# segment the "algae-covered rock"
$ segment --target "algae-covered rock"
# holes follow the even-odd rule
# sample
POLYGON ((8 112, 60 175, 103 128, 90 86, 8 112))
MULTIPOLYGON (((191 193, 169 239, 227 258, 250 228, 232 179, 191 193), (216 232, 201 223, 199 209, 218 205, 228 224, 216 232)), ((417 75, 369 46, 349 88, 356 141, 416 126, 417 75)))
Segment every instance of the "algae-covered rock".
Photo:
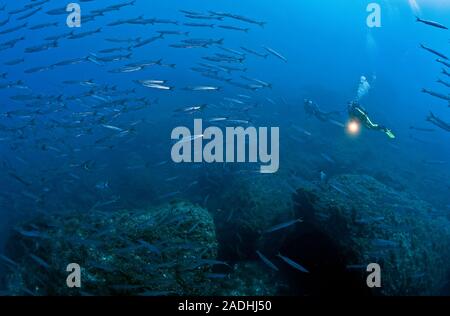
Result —
POLYGON ((254 261, 243 261, 234 265, 233 270, 227 277, 217 281, 220 289, 217 294, 227 296, 261 296, 290 295, 290 288, 276 272, 268 269, 262 263, 254 261))
POLYGON ((8 256, 18 264, 9 266, 12 271, 7 278, 10 291, 18 295, 118 295, 201 295, 210 294, 214 286, 213 281, 206 276, 212 266, 221 263, 214 260, 217 254, 217 243, 213 221, 207 210, 189 203, 180 201, 145 210, 108 212, 99 211, 70 213, 44 216, 19 227, 7 246, 8 256), (73 289, 66 287, 66 268, 69 263, 78 263, 81 267, 81 289, 73 289))
POLYGON ((348 269, 355 269, 365 276, 368 263, 377 263, 381 265, 382 288, 373 290, 375 294, 392 295, 426 295, 439 294, 439 290, 448 282, 450 254, 450 222, 429 204, 406 194, 398 192, 369 176, 353 175, 340 175, 327 182, 299 189, 294 197, 300 215, 305 219, 304 225, 310 230, 319 231, 334 241, 343 259, 345 258, 348 269))
POLYGON ((278 224, 287 219, 292 219, 293 213, 292 193, 280 177, 269 176, 265 175, 257 175, 250 177, 238 176, 233 179, 232 185, 223 189, 221 194, 210 199, 208 208, 213 210, 217 231, 224 256, 230 259, 246 259, 253 258, 261 238, 265 230, 276 224, 278 224))

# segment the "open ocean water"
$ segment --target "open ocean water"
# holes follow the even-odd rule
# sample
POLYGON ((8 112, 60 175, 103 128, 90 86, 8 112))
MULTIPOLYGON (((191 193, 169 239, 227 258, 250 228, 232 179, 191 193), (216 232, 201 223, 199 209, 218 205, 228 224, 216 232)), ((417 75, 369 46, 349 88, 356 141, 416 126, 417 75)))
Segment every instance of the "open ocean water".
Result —
POLYGON ((193 295, 450 295, 450 286, 450 52, 450 0, 322 0, 168 1, 87 0, 74 2, 49 0, 1 1, 0 6, 0 295, 146 295, 150 296, 193 295))

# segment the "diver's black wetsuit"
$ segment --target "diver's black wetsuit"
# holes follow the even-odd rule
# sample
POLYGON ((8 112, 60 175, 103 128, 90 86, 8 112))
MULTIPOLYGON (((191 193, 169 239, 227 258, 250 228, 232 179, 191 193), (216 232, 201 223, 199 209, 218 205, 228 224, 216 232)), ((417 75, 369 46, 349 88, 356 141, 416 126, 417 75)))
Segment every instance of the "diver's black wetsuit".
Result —
POLYGON ((384 126, 372 122, 368 116, 367 112, 358 102, 354 101, 349 103, 348 110, 349 116, 351 120, 356 120, 367 128, 369 129, 376 130, 383 132, 389 137, 391 138, 395 138, 395 136, 392 132, 391 130, 384 126))

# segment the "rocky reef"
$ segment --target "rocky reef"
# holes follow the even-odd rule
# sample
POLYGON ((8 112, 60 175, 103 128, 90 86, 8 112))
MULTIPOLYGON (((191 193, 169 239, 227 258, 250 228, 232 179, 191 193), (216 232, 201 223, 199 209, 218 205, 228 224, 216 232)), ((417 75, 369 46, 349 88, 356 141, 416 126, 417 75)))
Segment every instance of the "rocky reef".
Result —
MULTIPOLYGON (((336 253, 340 259, 333 270, 337 274, 345 275, 347 279, 352 278, 365 284, 366 268, 369 263, 379 263, 382 270, 382 288, 372 290, 372 294, 389 295, 438 295, 448 280, 450 271, 448 264, 450 257, 450 224, 443 214, 435 209, 429 204, 405 193, 399 192, 379 182, 370 176, 358 175, 339 175, 327 182, 300 188, 294 197, 298 214, 304 218, 305 230, 297 234, 296 239, 311 237, 312 233, 329 239, 322 251, 326 253, 336 253)), ((316 261, 314 270, 319 271, 328 263, 316 261)), ((307 254, 303 252, 303 257, 308 261, 307 254)))
POLYGON ((294 216, 294 211, 292 197, 292 190, 288 188, 281 177, 262 175, 253 175, 250 177, 243 176, 234 178, 232 184, 224 189, 213 198, 209 199, 208 208, 214 216, 220 247, 220 251, 221 255, 229 260, 247 260, 255 257, 255 252, 261 244, 264 231, 274 225, 291 218, 294 216))
POLYGON ((208 277, 208 273, 214 265, 224 264, 216 260, 217 248, 215 229, 211 216, 205 209, 189 203, 178 201, 161 206, 139 211, 127 211, 107 212, 99 211, 67 213, 41 216, 20 226, 10 240, 7 251, 8 255, 15 263, 10 264, 11 273, 7 276, 7 282, 10 293, 17 295, 183 295, 201 295, 213 293, 214 282, 208 277), (81 290, 68 288, 66 284, 67 273, 66 266, 71 262, 81 265, 82 285, 81 290))
POLYGON ((9 271, 6 278, 7 292, 16 295, 439 295, 448 282, 450 271, 448 264, 450 257, 450 224, 444 214, 435 209, 428 203, 366 175, 344 174, 326 180, 297 182, 297 190, 285 181, 286 176, 240 175, 233 178, 230 186, 217 191, 202 207, 187 201, 177 200, 158 206, 136 210, 73 212, 43 214, 18 226, 7 244, 5 256, 0 261, 9 271), (82 289, 71 289, 66 286, 66 265, 77 262, 82 268, 82 289), (369 289, 366 284, 367 268, 368 263, 378 263, 381 267, 382 288, 369 289), (262 253, 272 264, 261 260, 262 253), (308 270, 303 272, 293 262, 308 270))

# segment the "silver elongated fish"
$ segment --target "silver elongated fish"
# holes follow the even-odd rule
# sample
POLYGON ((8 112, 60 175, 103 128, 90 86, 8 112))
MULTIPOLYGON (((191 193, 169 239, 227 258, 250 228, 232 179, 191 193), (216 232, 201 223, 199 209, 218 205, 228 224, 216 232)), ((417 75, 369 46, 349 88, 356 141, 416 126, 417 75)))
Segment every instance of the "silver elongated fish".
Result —
POLYGON ((124 130, 120 128, 115 126, 104 124, 102 124, 102 126, 108 129, 114 130, 117 131, 122 131, 124 130))
POLYGON ((444 74, 450 77, 450 73, 445 70, 447 69, 442 69, 442 74, 444 74))
POLYGON ((30 257, 37 263, 41 266, 45 268, 45 269, 49 269, 50 267, 50 265, 41 258, 33 254, 30 254, 30 257))
POLYGON ((426 45, 421 44, 420 47, 427 51, 432 53, 446 60, 448 60, 448 57, 445 55, 435 50, 425 46, 426 45))
POLYGON ((450 68, 450 63, 438 58, 437 60, 436 58, 436 61, 444 65, 445 65, 445 66, 450 68))
POLYGON ((438 28, 444 29, 448 30, 449 29, 445 26, 437 22, 428 20, 424 20, 416 16, 416 22, 419 22, 428 25, 438 28))
POLYGON ((259 257, 267 266, 276 271, 279 271, 279 268, 274 264, 266 257, 259 251, 256 251, 256 252, 259 257))
POLYGON ((438 79, 437 82, 440 83, 445 86, 449 88, 450 88, 450 82, 447 82, 440 79, 438 79))
POLYGON ((282 55, 278 52, 271 48, 266 46, 263 46, 263 48, 271 54, 287 63, 287 58, 282 55))
POLYGON ((296 220, 291 220, 287 222, 276 225, 266 230, 265 233, 270 233, 286 228, 291 226, 297 223, 300 223, 304 221, 301 219, 294 219, 296 220))
POLYGON ((0 260, 12 266, 16 267, 17 265, 17 263, 8 257, 2 254, 0 254, 0 260))
POLYGON ((281 259, 292 267, 304 273, 309 273, 309 271, 301 265, 298 263, 289 258, 278 253, 277 257, 281 258, 281 259))
POLYGON ((184 90, 193 91, 218 91, 222 88, 214 86, 213 86, 189 86, 185 88, 184 89, 184 90))
POLYGON ((448 101, 450 101, 450 95, 447 95, 439 93, 425 89, 422 89, 422 92, 425 93, 429 94, 429 95, 448 101))

